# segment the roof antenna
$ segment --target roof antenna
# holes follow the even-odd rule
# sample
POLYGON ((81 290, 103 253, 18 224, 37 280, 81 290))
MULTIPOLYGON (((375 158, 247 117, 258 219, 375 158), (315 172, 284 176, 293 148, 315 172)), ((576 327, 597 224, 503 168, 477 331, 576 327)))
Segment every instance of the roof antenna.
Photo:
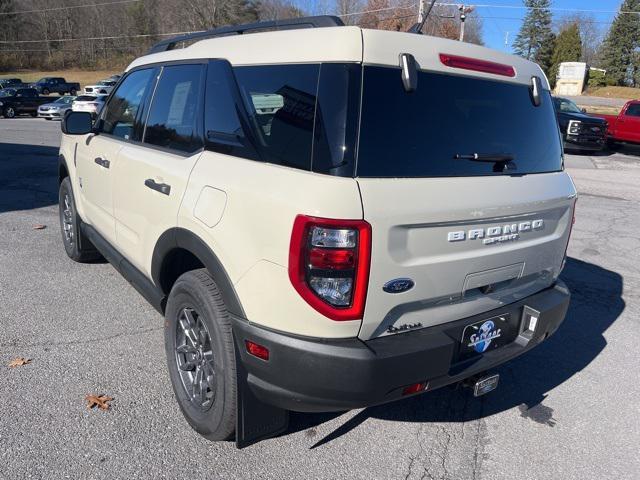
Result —
MULTIPOLYGON (((437 0, 431 0, 430 4, 424 13, 422 18, 420 22, 414 24, 408 31, 410 33, 422 34, 422 30, 426 22, 433 7, 437 0)), ((421 6, 424 0, 421 0, 421 6)))

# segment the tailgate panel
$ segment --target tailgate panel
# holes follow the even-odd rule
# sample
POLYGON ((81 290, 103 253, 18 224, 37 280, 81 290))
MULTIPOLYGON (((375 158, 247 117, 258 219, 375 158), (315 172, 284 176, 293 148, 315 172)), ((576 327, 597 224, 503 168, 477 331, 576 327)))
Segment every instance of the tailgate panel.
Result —
POLYGON ((362 197, 365 218, 372 226, 372 262, 366 307, 360 338, 367 339, 415 328, 433 326, 491 310, 523 298, 551 285, 560 272, 571 223, 576 191, 567 173, 558 173, 517 176, 394 179, 358 179, 362 197), (404 293, 386 293, 381 286, 396 278, 408 278, 414 281, 414 287, 404 293))

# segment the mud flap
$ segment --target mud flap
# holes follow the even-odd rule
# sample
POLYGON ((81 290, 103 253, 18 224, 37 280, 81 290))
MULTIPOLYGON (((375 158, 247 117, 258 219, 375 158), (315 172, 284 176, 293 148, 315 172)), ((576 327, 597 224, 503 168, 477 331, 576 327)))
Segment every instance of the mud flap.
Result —
POLYGON ((236 447, 241 449, 265 439, 270 438, 287 430, 289 421, 289 411, 264 403, 255 396, 248 385, 248 374, 243 365, 238 349, 236 349, 237 395, 236 430, 236 447))

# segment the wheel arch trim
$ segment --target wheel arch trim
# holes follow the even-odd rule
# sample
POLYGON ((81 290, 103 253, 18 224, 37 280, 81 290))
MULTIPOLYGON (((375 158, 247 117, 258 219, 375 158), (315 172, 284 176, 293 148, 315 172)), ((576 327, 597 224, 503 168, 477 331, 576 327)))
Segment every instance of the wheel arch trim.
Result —
MULTIPOLYGON (((176 226, 164 232, 159 238, 153 252, 151 268, 151 274, 154 284, 160 289, 162 284, 161 279, 163 263, 171 251, 177 249, 183 249, 194 255, 207 269, 213 278, 221 292, 229 313, 246 319, 245 313, 235 289, 226 270, 217 256, 203 240, 191 231, 176 226)), ((164 292, 167 296, 170 292, 164 292)))

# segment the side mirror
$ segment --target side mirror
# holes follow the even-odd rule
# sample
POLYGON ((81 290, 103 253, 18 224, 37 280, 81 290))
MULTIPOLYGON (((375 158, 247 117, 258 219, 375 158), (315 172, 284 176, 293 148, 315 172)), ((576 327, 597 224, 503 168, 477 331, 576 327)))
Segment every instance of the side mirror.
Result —
POLYGON ((587 109, 585 108, 581 108, 581 112, 583 113, 587 113, 587 109))
POLYGON ((75 135, 84 135, 92 132, 93 128, 93 123, 91 113, 87 112, 76 112, 68 110, 65 114, 61 124, 61 129, 64 134, 75 135))

